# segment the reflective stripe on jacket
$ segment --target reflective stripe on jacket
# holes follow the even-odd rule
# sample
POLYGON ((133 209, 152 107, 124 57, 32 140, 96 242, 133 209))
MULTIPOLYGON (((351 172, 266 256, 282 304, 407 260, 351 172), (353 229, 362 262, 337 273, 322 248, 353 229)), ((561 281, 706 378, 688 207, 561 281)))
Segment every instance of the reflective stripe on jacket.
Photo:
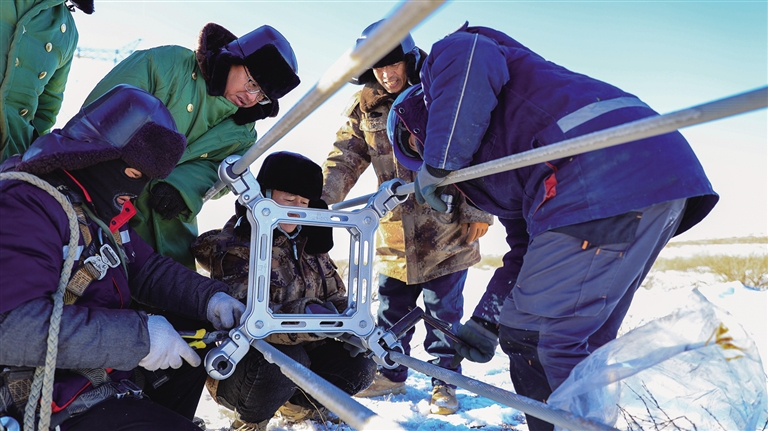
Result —
MULTIPOLYGON (((657 114, 634 96, 604 82, 573 72, 546 60, 508 36, 494 29, 466 26, 435 44, 421 71, 429 117, 427 124, 412 124, 407 112, 402 115, 409 128, 422 127, 427 130, 424 159, 430 166, 453 170, 497 159, 657 114)), ((686 212, 677 234, 699 222, 713 207, 718 199, 692 149, 680 133, 674 132, 625 144, 460 183, 458 185, 475 204, 501 218, 524 219, 531 238, 546 230, 616 215, 674 199, 689 198, 686 212)))

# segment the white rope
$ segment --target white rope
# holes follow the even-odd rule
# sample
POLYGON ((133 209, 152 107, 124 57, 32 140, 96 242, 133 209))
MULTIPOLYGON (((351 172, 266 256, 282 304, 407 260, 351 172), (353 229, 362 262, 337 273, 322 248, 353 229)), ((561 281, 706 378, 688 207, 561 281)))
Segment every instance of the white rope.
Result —
POLYGON ((24 430, 31 431, 35 429, 34 422, 38 401, 40 399, 40 418, 37 430, 48 430, 50 423, 53 383, 58 349, 58 339, 64 302, 63 298, 76 254, 80 235, 77 216, 71 204, 65 196, 48 183, 29 173, 18 172, 0 173, 0 180, 15 180, 24 181, 41 188, 59 202, 67 215, 69 221, 70 237, 68 252, 62 270, 57 290, 53 293, 53 310, 50 318, 45 365, 36 368, 30 393, 25 409, 24 424, 24 430))

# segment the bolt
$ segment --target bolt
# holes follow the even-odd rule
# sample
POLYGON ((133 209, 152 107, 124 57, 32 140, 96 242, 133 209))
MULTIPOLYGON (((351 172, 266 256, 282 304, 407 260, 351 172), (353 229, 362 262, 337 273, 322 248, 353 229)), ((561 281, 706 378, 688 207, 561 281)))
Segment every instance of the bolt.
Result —
POLYGON ((260 329, 264 327, 264 322, 259 320, 260 321, 256 321, 254 326, 258 329, 260 329))
POLYGON ((365 217, 363 221, 365 223, 363 224, 370 225, 372 222, 372 218, 368 217, 365 217))
POLYGON ((270 211, 270 210, 266 208, 262 210, 262 215, 267 216, 269 216, 271 212, 270 211))
POLYGON ((360 328, 365 328, 367 327, 367 323, 364 321, 360 321, 359 324, 360 328))

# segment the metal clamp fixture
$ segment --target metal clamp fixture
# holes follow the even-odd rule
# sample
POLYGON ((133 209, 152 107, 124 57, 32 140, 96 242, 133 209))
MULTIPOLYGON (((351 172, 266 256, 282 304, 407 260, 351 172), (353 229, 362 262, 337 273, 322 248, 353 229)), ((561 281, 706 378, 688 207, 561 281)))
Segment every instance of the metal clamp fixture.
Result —
POLYGON ((379 191, 371 196, 368 202, 368 206, 376 211, 380 218, 385 216, 388 212, 392 210, 407 199, 408 195, 396 195, 395 192, 398 188, 406 183, 400 178, 395 178, 381 184, 379 191))
POLYGON ((207 373, 214 379, 221 380, 230 376, 234 371, 237 364, 248 352, 250 348, 250 340, 238 327, 229 332, 229 338, 225 339, 220 345, 210 350, 205 358, 205 365, 207 373))
MULTIPOLYGON (((405 200, 405 196, 396 196, 393 191, 402 184, 402 180, 393 180, 383 184, 379 192, 373 196, 364 208, 351 211, 328 210, 282 206, 262 196, 259 184, 249 170, 238 176, 232 176, 232 168, 240 156, 230 156, 220 165, 219 176, 238 197, 238 201, 248 209, 247 218, 252 227, 251 233, 247 308, 241 320, 241 326, 230 332, 230 338, 210 351, 206 357, 206 369, 213 378, 222 379, 231 375, 237 363, 247 351, 247 347, 253 340, 262 339, 273 333, 290 333, 349 334, 365 339, 375 333, 376 328, 370 306, 372 291, 374 236, 379 223, 379 219, 405 200), (348 299, 347 307, 338 314, 274 314, 269 307, 273 230, 279 223, 287 221, 293 224, 341 228, 346 229, 350 236, 349 274, 347 279, 348 299), (233 340, 234 335, 240 336, 241 340, 233 340)), ((375 336, 376 341, 366 344, 373 347, 381 345, 375 336)), ((389 339, 385 344, 397 343, 389 339)))

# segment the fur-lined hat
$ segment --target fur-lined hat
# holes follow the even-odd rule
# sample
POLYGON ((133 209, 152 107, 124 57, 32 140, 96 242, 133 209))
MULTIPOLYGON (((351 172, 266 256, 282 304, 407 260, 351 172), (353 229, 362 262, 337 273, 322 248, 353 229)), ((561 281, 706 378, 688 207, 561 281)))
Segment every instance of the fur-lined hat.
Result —
POLYGON ((313 161, 303 155, 286 151, 269 154, 265 159, 256 178, 261 187, 262 194, 266 196, 266 189, 279 190, 301 196, 310 200, 320 199, 323 186, 323 177, 321 167, 313 161))
MULTIPOLYGON (((267 189, 279 190, 301 196, 309 199, 309 208, 328 209, 327 204, 321 199, 323 184, 322 170, 320 166, 308 158, 300 154, 286 151, 269 154, 265 159, 256 178, 260 185, 262 194, 266 196, 267 189)), ((301 231, 301 235, 309 238, 305 250, 311 254, 326 253, 333 247, 333 232, 331 227, 323 227, 304 225, 301 231)))
MULTIPOLYGON (((353 77, 350 81, 351 84, 362 85, 376 81, 372 68, 379 68, 394 64, 402 61, 406 61, 406 73, 409 85, 420 83, 420 71, 427 54, 416 46, 412 36, 408 33, 401 43, 358 77, 353 77)), ((358 46, 366 40, 383 21, 382 19, 370 25, 362 32, 360 37, 356 41, 356 46, 358 46)))
POLYGON ((201 30, 196 57, 207 85, 208 93, 215 96, 223 95, 231 66, 237 64, 246 66, 250 75, 259 85, 271 102, 264 105, 258 104, 249 108, 240 108, 233 118, 238 125, 277 115, 279 108, 278 100, 299 85, 298 67, 294 52, 289 42, 276 30, 270 26, 262 26, 239 38, 220 25, 210 22, 201 30))
POLYGON ((178 132, 172 116, 159 99, 143 90, 126 84, 119 84, 84 108, 63 127, 36 139, 23 156, 17 167, 18 170, 38 175, 46 174, 57 169, 76 170, 92 166, 102 162, 119 159, 151 178, 164 178, 168 176, 181 158, 186 147, 186 137, 178 132))

